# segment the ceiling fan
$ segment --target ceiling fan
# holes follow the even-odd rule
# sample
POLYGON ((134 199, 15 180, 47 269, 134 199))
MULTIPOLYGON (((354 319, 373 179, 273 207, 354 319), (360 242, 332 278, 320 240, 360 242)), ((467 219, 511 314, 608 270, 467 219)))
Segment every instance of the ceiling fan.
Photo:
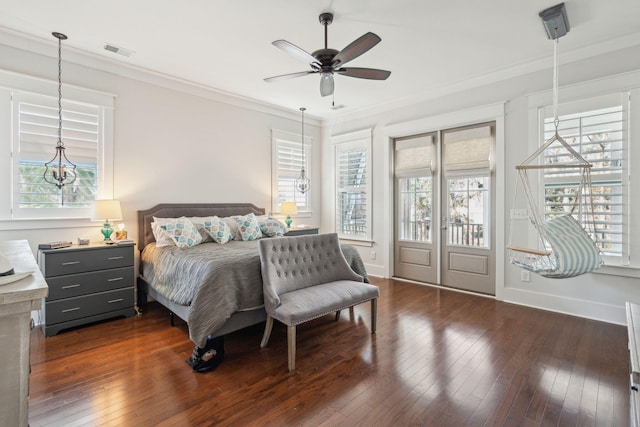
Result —
POLYGON ((324 48, 317 50, 311 54, 291 43, 285 40, 276 40, 272 44, 297 58, 309 63, 311 70, 270 77, 263 79, 267 82, 277 81, 319 73, 321 77, 320 82, 320 92, 323 97, 334 93, 334 73, 350 77, 377 80, 386 80, 392 72, 379 69, 350 67, 345 69, 343 65, 363 54, 380 42, 381 38, 372 32, 368 32, 351 43, 342 50, 329 49, 327 45, 327 28, 333 21, 333 13, 321 13, 318 20, 324 27, 324 48))

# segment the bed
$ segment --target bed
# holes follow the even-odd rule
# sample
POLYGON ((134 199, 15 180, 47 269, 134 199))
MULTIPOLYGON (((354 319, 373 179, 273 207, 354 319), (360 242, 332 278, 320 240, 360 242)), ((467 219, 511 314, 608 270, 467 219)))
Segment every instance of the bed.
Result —
MULTIPOLYGON (((157 247, 151 225, 155 218, 204 217, 217 216, 221 218, 242 215, 264 216, 265 210, 252 204, 235 203, 231 204, 159 204, 150 209, 138 211, 139 249, 141 253, 138 286, 139 305, 143 305, 150 296, 188 324, 190 338, 198 348, 205 349, 211 340, 240 329, 263 322, 266 318, 263 301, 258 241, 230 241, 224 244, 210 242, 183 249, 176 247, 157 247), (175 286, 174 282, 182 282, 175 286)), ((355 272, 367 279, 365 268, 355 248, 343 244, 343 253, 355 272)))

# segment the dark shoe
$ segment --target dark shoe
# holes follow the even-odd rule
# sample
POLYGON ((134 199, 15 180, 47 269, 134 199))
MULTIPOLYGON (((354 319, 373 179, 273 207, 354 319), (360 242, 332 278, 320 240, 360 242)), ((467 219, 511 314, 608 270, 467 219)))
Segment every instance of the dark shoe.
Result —
POLYGON ((191 356, 186 361, 193 369, 194 371, 201 372, 205 372, 213 370, 224 360, 224 337, 220 336, 212 339, 208 339, 205 348, 195 347, 191 356))

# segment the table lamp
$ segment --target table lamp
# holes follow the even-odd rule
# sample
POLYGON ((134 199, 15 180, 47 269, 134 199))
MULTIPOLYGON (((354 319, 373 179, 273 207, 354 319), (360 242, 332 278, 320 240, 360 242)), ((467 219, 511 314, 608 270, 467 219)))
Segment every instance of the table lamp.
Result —
POLYGON ((105 221, 101 232, 104 237, 104 243, 111 243, 112 241, 110 237, 114 230, 109 221, 112 220, 122 220, 122 214, 120 201, 116 200, 96 200, 93 205, 91 219, 95 221, 105 221))
POLYGON ((297 204, 294 202, 281 202, 280 214, 285 215, 287 216, 285 220, 285 221, 287 228, 291 228, 291 226, 292 220, 291 215, 296 215, 297 213, 297 204))

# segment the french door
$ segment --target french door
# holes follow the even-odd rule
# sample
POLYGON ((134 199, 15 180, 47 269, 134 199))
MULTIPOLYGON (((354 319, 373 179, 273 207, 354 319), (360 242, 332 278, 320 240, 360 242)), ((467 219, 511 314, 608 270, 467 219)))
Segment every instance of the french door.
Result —
POLYGON ((495 126, 492 122, 477 125, 440 131, 433 133, 394 140, 395 208, 394 276, 487 294, 495 295, 495 183, 492 177, 491 158, 495 143, 495 126))

